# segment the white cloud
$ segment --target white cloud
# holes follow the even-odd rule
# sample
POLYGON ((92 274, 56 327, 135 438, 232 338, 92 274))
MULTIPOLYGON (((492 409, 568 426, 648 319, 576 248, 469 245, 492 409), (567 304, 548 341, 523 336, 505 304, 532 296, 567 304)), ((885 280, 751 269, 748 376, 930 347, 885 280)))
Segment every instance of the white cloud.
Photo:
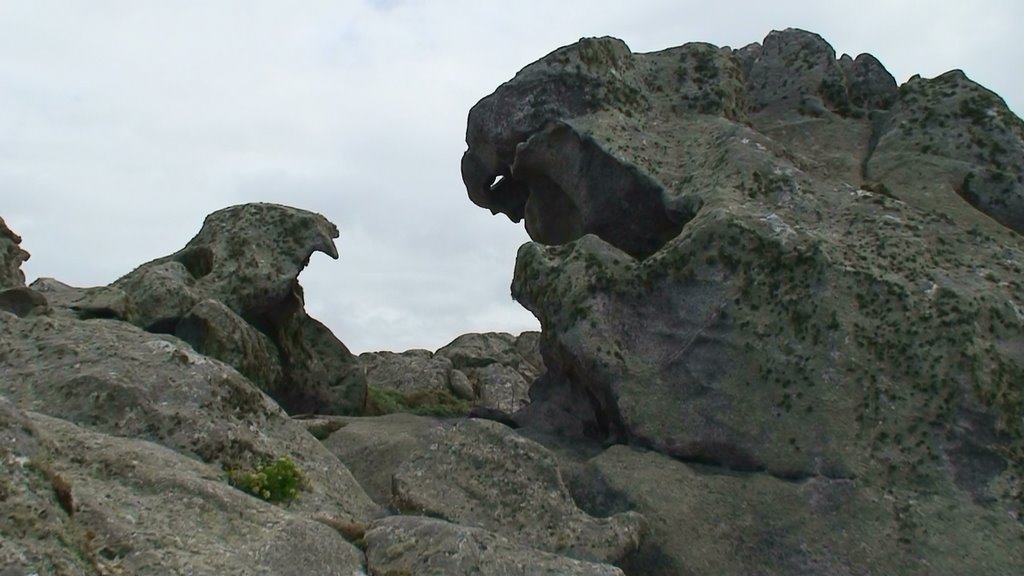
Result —
POLYGON ((817 31, 841 52, 872 52, 902 81, 917 71, 931 77, 956 66, 1005 97, 1014 110, 1024 110, 1024 80, 1014 73, 1024 55, 1011 27, 1024 19, 1024 4, 994 1, 969 4, 863 1, 854 6, 818 2, 720 3, 669 1, 604 2, 575 0, 560 2, 415 1, 179 1, 131 0, 87 2, 38 0, 0 3, 0 212, 34 255, 25 267, 28 277, 53 276, 78 285, 105 284, 143 262, 179 249, 198 229, 206 213, 234 203, 272 200, 321 212, 341 226, 340 262, 316 257, 302 278, 311 310, 356 351, 440 346, 465 331, 534 329, 535 319, 509 299, 514 254, 526 235, 502 217, 492 217, 467 201, 459 172, 468 108, 532 61, 583 36, 615 35, 642 52, 699 40, 738 46, 761 40, 770 29, 794 26, 817 31))

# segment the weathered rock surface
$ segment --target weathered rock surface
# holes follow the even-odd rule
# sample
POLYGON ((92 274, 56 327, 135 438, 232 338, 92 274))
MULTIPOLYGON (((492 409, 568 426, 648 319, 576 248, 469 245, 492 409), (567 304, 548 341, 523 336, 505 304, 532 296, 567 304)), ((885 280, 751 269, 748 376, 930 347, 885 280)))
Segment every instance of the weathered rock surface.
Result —
POLYGON ((886 489, 859 481, 818 477, 795 482, 778 479, 764 473, 724 474, 716 468, 677 462, 660 454, 615 445, 589 462, 571 487, 578 502, 591 513, 608 515, 624 510, 640 510, 652 525, 638 552, 620 565, 626 573, 650 576, 673 576, 681 574, 761 575, 822 574, 864 575, 879 574, 929 575, 934 574, 1013 574, 1024 562, 1024 554, 1019 544, 1024 527, 1003 512, 975 506, 964 506, 939 495, 900 488, 886 489))
POLYGON ((884 183, 895 198, 909 202, 929 202, 944 212, 955 213, 961 199, 1019 234, 1024 234, 1024 123, 1010 111, 999 96, 968 79, 962 71, 954 70, 933 79, 913 78, 901 87, 897 104, 872 135, 876 145, 865 163, 866 178, 884 183))
POLYGON ((25 285, 25 277, 20 269, 21 263, 29 259, 29 253, 20 247, 22 239, 8 227, 1 217, 0 219, 0 290, 13 287, 20 287, 25 285))
POLYGON ((343 465, 301 426, 231 367, 201 355, 176 338, 148 333, 124 322, 109 320, 78 321, 61 317, 38 316, 22 319, 0 312, 0 393, 23 409, 59 418, 96 432, 151 441, 226 471, 253 469, 261 463, 285 455, 291 457, 306 477, 307 487, 293 509, 364 523, 380 511, 343 465))
POLYGON ((579 559, 615 563, 637 548, 644 530, 644 519, 634 512, 625 512, 606 518, 594 518, 577 508, 560 476, 556 459, 545 448, 498 423, 471 419, 433 429, 426 450, 415 451, 393 475, 393 504, 404 513, 427 515, 496 532, 519 544, 579 559))
POLYGON ((517 336, 506 333, 464 334, 437 351, 436 355, 451 360, 454 369, 453 374, 460 372, 465 375, 475 394, 475 405, 511 414, 529 403, 528 388, 545 370, 539 349, 539 332, 524 332, 517 336))
POLYGON ((46 301, 57 311, 79 319, 106 318, 131 321, 134 315, 129 299, 122 290, 112 287, 79 288, 68 285, 52 278, 40 278, 31 283, 30 287, 45 297, 46 301))
POLYGON ((290 413, 359 413, 366 400, 365 380, 357 359, 326 327, 305 313, 302 290, 296 279, 314 251, 338 258, 333 239, 339 235, 336 227, 320 214, 273 204, 249 204, 223 209, 208 216, 199 232, 182 250, 139 267, 111 285, 126 292, 138 315, 131 321, 149 331, 175 334, 212 355, 225 351, 223 359, 249 376, 290 413), (272 347, 250 331, 233 342, 229 332, 245 322, 267 337, 272 347), (224 305, 216 311, 211 303, 195 308, 209 299, 224 305), (179 326, 185 317, 191 318, 179 332, 179 326), (238 355, 240 350, 251 351, 253 355, 238 355))
POLYGON ((73 513, 66 516, 66 522, 90 536, 85 545, 86 556, 94 562, 100 574, 162 575, 171 573, 218 574, 308 575, 313 574, 348 576, 362 572, 363 554, 332 528, 306 514, 258 500, 226 484, 220 466, 206 464, 149 441, 90 432, 65 421, 40 415, 29 416, 52 448, 48 465, 68 486, 74 502, 73 513))
POLYGON ((443 424, 437 418, 400 413, 377 417, 332 417, 337 424, 334 430, 322 440, 324 446, 346 466, 369 496, 382 507, 390 507, 392 502, 392 477, 401 465, 415 453, 426 450, 429 446, 430 432, 443 424))
POLYGON ((198 303, 179 320, 175 328, 175 335, 190 344, 199 353, 222 361, 232 366, 262 390, 274 390, 284 377, 284 371, 276 348, 270 338, 246 322, 219 300, 207 299, 198 303))
POLYGON ((414 574, 477 575, 481 574, 511 576, 559 575, 604 576, 623 575, 622 571, 613 566, 582 561, 537 550, 482 529, 456 525, 439 519, 411 516, 394 516, 376 521, 366 533, 367 563, 370 574, 414 574))
MULTIPOLYGON (((542 324, 541 350, 547 371, 530 389, 531 403, 514 417, 525 426, 647 447, 685 462, 712 466, 725 474, 761 472, 777 481, 854 482, 855 499, 887 492, 928 493, 931 512, 946 505, 960 518, 1024 515, 1024 371, 1024 248, 1015 208, 1023 198, 1021 124, 999 99, 956 72, 930 81, 913 80, 899 89, 876 59, 838 59, 825 41, 807 31, 785 30, 737 51, 697 43, 650 54, 631 54, 618 39, 586 39, 548 55, 479 103, 470 113, 463 176, 471 201, 525 223, 533 241, 519 249, 513 296, 536 315, 542 324), (1001 188, 980 186, 999 173, 1001 188), (935 140, 927 150, 907 138, 935 140)), ((934 571, 948 573, 973 562, 989 575, 1017 557, 1005 545, 1017 536, 1007 524, 978 522, 977 528, 996 548, 964 548, 962 562, 936 554, 934 571)), ((764 573, 782 573, 801 562, 783 539, 763 540, 764 573)), ((841 511, 827 527, 802 516, 779 529, 792 535, 834 529, 857 520, 841 511)), ((865 546, 875 546, 902 512, 890 508, 875 519, 878 530, 865 529, 865 546)), ((934 544, 926 537, 908 537, 903 554, 928 558, 934 544)), ((724 526, 738 538, 756 538, 756 527, 734 518, 724 526)), ((690 562, 673 549, 666 552, 678 566, 690 562)), ((888 573, 881 555, 870 573, 888 573)))
POLYGON ((415 349, 399 353, 387 351, 362 353, 359 358, 366 372, 367 385, 395 391, 404 394, 411 394, 421 392, 445 392, 450 390, 449 382, 453 364, 448 359, 441 357, 435 358, 433 353, 428 350, 415 349))
POLYGON ((462 170, 471 201, 525 223, 533 241, 519 251, 512 294, 541 320, 542 334, 466 334, 440 350, 367 355, 360 364, 322 324, 306 316, 297 277, 315 250, 335 257, 336 228, 320 215, 275 205, 248 204, 213 213, 185 249, 141 267, 109 287, 80 289, 45 279, 25 288, 20 240, 0 220, 0 574, 652 574, 1015 574, 1024 563, 1024 240, 1024 129, 1000 100, 957 71, 899 86, 872 56, 840 57, 816 34, 788 29, 738 50, 697 43, 641 55, 614 39, 586 39, 528 67, 471 111, 462 170), (229 473, 254 467, 285 455, 304 473, 300 500, 273 506, 230 486, 229 473), (287 414, 262 388, 292 412, 351 412, 436 398, 521 428, 484 420, 287 414))
POLYGON ((0 395, 0 502, 2 509, 0 516, 0 566, 14 574, 96 574, 94 560, 87 550, 88 540, 83 529, 68 520, 73 508, 70 489, 66 489, 66 481, 49 466, 48 447, 33 422, 20 410, 0 395))
POLYGON ((0 311, 7 312, 19 317, 25 317, 34 313, 41 313, 49 310, 49 304, 45 296, 33 289, 21 286, 0 290, 0 311))
MULTIPOLYGON (((286 361, 330 359, 332 342, 323 326, 301 314, 301 292, 293 291, 285 309, 267 312, 268 324, 241 309, 246 300, 221 284, 204 285, 221 250, 200 246, 142 267, 111 287, 75 288, 51 279, 0 290, 0 456, 5 464, 0 475, 0 560, 7 574, 363 574, 368 557, 347 540, 364 539, 373 559, 369 573, 389 574, 406 566, 456 573, 622 574, 617 568, 560 555, 616 560, 638 547, 643 522, 634 512, 596 520, 573 506, 552 456, 536 443, 517 451, 507 429, 495 423, 464 423, 454 450, 492 455, 483 465, 503 474, 488 493, 461 494, 452 505, 430 499, 432 473, 449 474, 461 467, 448 461, 395 491, 397 472, 423 464, 442 425, 440 420, 401 414, 378 418, 290 417, 263 392, 288 378, 286 361), (253 470, 279 457, 288 457, 302 474, 299 498, 285 506, 269 504, 230 485, 233 473, 253 470), (369 525, 388 508, 419 502, 447 509, 446 514, 493 527, 508 516, 502 535, 479 528, 420 517, 369 525), (511 486, 537 503, 522 499, 502 505, 498 485, 511 486), (372 499, 333 452, 353 463, 372 499), (471 513, 480 504, 493 510, 490 516, 471 513), (535 516, 547 524, 524 528, 535 516), (527 454, 525 469, 514 458, 527 454)), ((372 369, 394 376, 393 389, 419 391, 423 374, 440 373, 438 383, 477 401, 483 376, 472 380, 454 365, 486 375, 500 367, 522 380, 538 371, 537 337, 490 334, 466 337, 448 347, 445 355, 426 352, 388 356, 372 369)), ((470 484, 482 481, 479 473, 466 476, 470 484)), ((294 291, 297 269, 287 269, 294 291)))
POLYGON ((539 351, 539 332, 524 332, 518 336, 502 333, 465 334, 433 353, 427 350, 411 350, 400 353, 390 352, 362 353, 359 358, 365 370, 368 386, 383 390, 393 391, 407 397, 413 405, 417 397, 444 395, 463 401, 462 415, 477 407, 501 413, 511 413, 524 407, 529 401, 528 394, 529 386, 545 370, 539 351))

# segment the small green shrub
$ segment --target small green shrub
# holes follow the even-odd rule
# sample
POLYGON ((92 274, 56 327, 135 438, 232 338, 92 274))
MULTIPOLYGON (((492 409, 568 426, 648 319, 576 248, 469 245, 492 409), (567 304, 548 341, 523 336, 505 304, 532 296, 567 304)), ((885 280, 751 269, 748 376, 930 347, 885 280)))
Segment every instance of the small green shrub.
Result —
POLYGON ((253 471, 233 471, 229 473, 229 481, 233 486, 269 502, 288 502, 297 497, 298 491, 303 485, 303 476, 293 461, 285 456, 281 456, 272 462, 261 466, 253 471))

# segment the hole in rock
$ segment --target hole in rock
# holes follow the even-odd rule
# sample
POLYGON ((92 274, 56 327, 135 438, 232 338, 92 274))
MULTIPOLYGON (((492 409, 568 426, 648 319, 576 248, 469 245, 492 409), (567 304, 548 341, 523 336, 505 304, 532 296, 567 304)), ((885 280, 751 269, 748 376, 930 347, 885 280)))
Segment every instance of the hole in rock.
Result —
POLYGON ((183 265, 194 279, 198 279, 207 275, 212 271, 214 262, 214 255, 211 249, 206 246, 196 246, 183 251, 176 255, 174 259, 183 265))
POLYGON ((80 319, 84 320, 95 319, 121 319, 120 314, 113 310, 106 308, 84 309, 72 306, 71 309, 77 313, 80 319))
POLYGON ((161 334, 168 334, 172 335, 175 334, 178 323, 180 319, 177 317, 172 317, 170 318, 163 318, 155 321, 148 325, 145 329, 147 332, 161 334))

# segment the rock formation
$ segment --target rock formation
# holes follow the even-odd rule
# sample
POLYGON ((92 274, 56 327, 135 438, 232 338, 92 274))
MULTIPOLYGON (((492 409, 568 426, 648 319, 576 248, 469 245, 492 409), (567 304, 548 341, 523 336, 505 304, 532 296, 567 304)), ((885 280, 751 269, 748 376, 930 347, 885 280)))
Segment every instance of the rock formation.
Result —
POLYGON ((453 425, 435 427, 427 440, 427 448, 413 453, 392 475, 392 494, 396 508, 402 512, 444 518, 450 521, 489 529, 523 545, 584 560, 614 563, 637 549, 645 527, 643 519, 637 512, 627 511, 605 518, 594 518, 577 507, 562 481, 556 459, 547 449, 500 424, 483 420, 470 419, 453 425))
POLYGON ((363 566, 363 554, 331 527, 338 523, 365 525, 382 512, 362 490, 344 466, 278 406, 230 366, 197 353, 176 337, 148 333, 126 322, 107 319, 78 320, 51 311, 22 318, 0 311, 0 457, 3 461, 0 483, 4 513, 0 522, 0 565, 29 574, 163 574, 176 571, 210 574, 351 574, 363 566), (303 497, 287 509, 263 502, 230 486, 225 477, 229 471, 249 470, 282 455, 293 459, 304 473, 303 497))
MULTIPOLYGON (((539 351, 539 332, 525 332, 517 336, 505 333, 465 334, 435 352, 424 350, 409 350, 401 353, 385 352, 363 353, 359 358, 365 370, 372 404, 375 396, 383 394, 393 396, 395 407, 427 414, 446 415, 477 415, 495 419, 507 419, 507 415, 524 407, 529 402, 528 393, 530 384, 545 371, 539 351)), ((370 406, 370 411, 387 412, 379 406, 370 406)))
POLYGON ((1024 198, 1024 125, 998 97, 955 71, 931 80, 915 78, 901 87, 871 56, 840 57, 816 34, 790 29, 738 50, 697 43, 648 54, 634 54, 615 38, 583 39, 528 66, 471 110, 461 171, 472 202, 525 224, 533 241, 519 250, 512 291, 542 324, 541 350, 547 371, 530 389, 531 404, 513 417, 522 427, 650 449, 676 461, 652 464, 651 475, 676 466, 646 494, 640 481, 580 476, 592 499, 626 504, 654 518, 651 539, 631 561, 637 573, 960 573, 1003 574, 1024 562, 1018 543, 1024 529, 1024 351, 1024 244, 1020 216, 1024 198), (716 542, 750 546, 750 554, 696 554, 684 530, 657 528, 686 522, 696 532, 717 521, 728 536, 716 542), (765 517, 701 515, 683 493, 692 490, 759 509, 765 517), (812 520, 820 500, 836 501, 829 522, 812 520), (966 537, 960 524, 943 522, 942 508, 978 529, 966 537), (662 509, 674 481, 681 508, 662 509), (784 501, 808 511, 794 516, 771 505, 784 501), (761 482, 759 496, 738 496, 761 482), (866 560, 864 546, 881 552, 866 560))
MULTIPOLYGON (((297 374, 339 376, 335 361, 348 351, 302 313, 301 293, 295 279, 309 254, 301 246, 329 245, 333 229, 319 216, 282 206, 246 205, 212 214, 200 235, 180 253, 145 265, 111 286, 82 289, 44 278, 27 288, 13 259, 10 287, 0 293, 0 561, 1 574, 142 575, 168 574, 384 574, 430 570, 454 574, 533 573, 538 568, 565 574, 622 574, 621 570, 597 560, 618 560, 639 545, 643 519, 635 511, 596 518, 575 506, 550 452, 495 423, 470 421, 454 428, 441 420, 400 414, 375 419, 325 415, 294 420, 262 390, 297 374), (477 459, 471 475, 464 462, 430 459, 438 433, 456 439, 444 456, 477 459), (450 505, 436 496, 444 473, 460 473, 450 505), (278 251, 246 233, 293 233, 296 242, 281 241, 278 251), (500 521, 501 516, 537 524, 517 530, 500 521), (466 491, 485 478, 496 479, 486 491, 466 491), (519 499, 511 506, 502 487, 515 486, 519 499), (458 521, 453 523, 418 515, 425 512, 458 521), (256 269, 240 271, 236 256, 256 269)), ((532 375, 538 368, 536 338, 492 334, 463 336, 436 359, 449 370, 498 365, 532 375)), ((416 381, 416 374, 395 374, 400 381, 416 381)), ((334 392, 332 386, 305 390, 334 392)))
POLYGON ((25 278, 20 269, 21 263, 29 259, 30 255, 20 247, 21 237, 8 228, 5 222, 0 218, 0 290, 16 287, 25 286, 25 278))
POLYGON ((338 235, 337 227, 319 214, 272 204, 250 204, 222 209, 208 216, 199 233, 182 250, 143 265, 111 285, 127 294, 135 313, 127 319, 150 332, 174 334, 193 345, 197 351, 227 361, 267 392, 290 413, 359 413, 365 401, 365 380, 356 358, 326 327, 305 313, 302 288, 296 279, 314 251, 338 259, 338 253, 333 241, 338 235))
POLYGON ((249 204, 216 211, 184 249, 141 266, 108 287, 76 288, 47 277, 25 287, 19 236, 0 225, 0 575, 194 574, 588 574, 627 575, 734 574, 1016 574, 1024 564, 1024 129, 999 98, 956 71, 899 85, 873 56, 839 57, 815 34, 789 29, 737 50, 697 43, 643 55, 610 38, 580 40, 529 66, 471 110, 462 172, 471 201, 526 225, 533 241, 520 247, 512 294, 541 320, 541 334, 465 334, 439 350, 353 355, 305 310, 297 277, 315 250, 337 258, 335 226, 318 214, 271 204, 249 204), (359 416, 397 410, 427 413, 359 416))
POLYGON ((87 288, 79 288, 70 286, 52 278, 41 278, 31 283, 30 288, 44 298, 47 305, 52 306, 57 313, 80 319, 103 318, 130 320, 135 312, 127 295, 120 289, 107 286, 87 288))

